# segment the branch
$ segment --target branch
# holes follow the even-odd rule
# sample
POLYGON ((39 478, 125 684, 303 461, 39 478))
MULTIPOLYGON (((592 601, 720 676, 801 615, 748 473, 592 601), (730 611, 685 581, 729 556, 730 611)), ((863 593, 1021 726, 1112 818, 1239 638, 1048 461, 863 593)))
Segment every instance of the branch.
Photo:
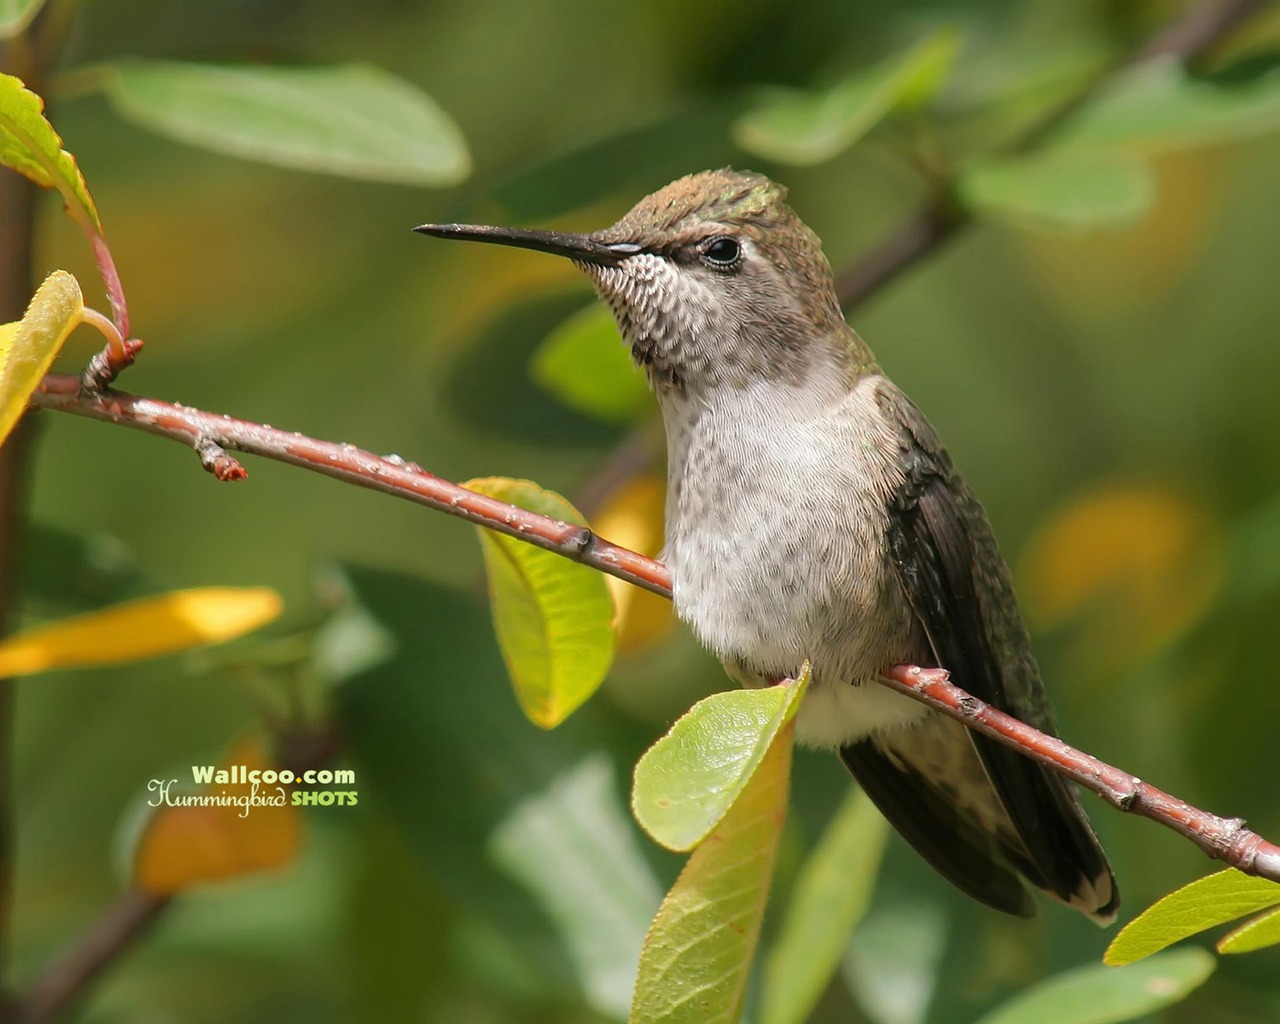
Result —
POLYGON ((170 902, 170 897, 153 895, 135 890, 126 893, 104 912, 75 945, 41 975, 17 1008, 16 1024, 41 1024, 55 1019, 72 1005, 102 971, 113 963, 121 952, 147 932, 170 902))
MULTIPOLYGON (((77 378, 49 374, 32 404, 111 422, 182 442, 200 452, 236 450, 283 462, 408 500, 517 538, 670 598, 670 575, 664 563, 600 539, 587 528, 568 524, 475 493, 394 457, 380 457, 347 444, 328 442, 258 424, 114 391, 97 397, 79 392, 77 378)), ((1184 836, 1208 854, 1244 872, 1280 882, 1280 849, 1243 828, 1242 820, 1221 818, 1200 810, 987 705, 947 682, 946 671, 898 665, 887 671, 884 683, 1078 782, 1121 810, 1146 816, 1184 836)))
MULTIPOLYGON (((1059 128, 1123 74, 1144 63, 1157 59, 1188 60, 1203 54, 1256 11, 1266 6, 1268 0, 1202 0, 1180 19, 1160 31, 1146 43, 1047 114, 1015 139, 1007 150, 1024 154, 1047 141, 1059 128)), ((953 179, 935 183, 936 197, 905 221, 889 237, 858 262, 836 274, 836 291, 842 307, 857 305, 916 264, 934 254, 973 220, 968 211, 948 199, 957 185, 953 179)))
POLYGON ((541 547, 665 596, 670 596, 670 579, 665 565, 596 537, 588 528, 549 519, 453 484, 397 457, 381 457, 349 444, 324 441, 260 424, 116 391, 83 394, 78 377, 50 373, 30 401, 34 407, 60 410, 100 421, 111 422, 184 443, 198 452, 204 465, 222 480, 242 479, 246 472, 227 451, 245 452, 304 468, 362 487, 398 496, 541 547))
MULTIPOLYGON (((23 416, 0 451, 0 637, 8 633, 18 619, 19 605, 16 578, 20 558, 35 425, 30 416, 23 416)), ((0 183, 0 323, 21 319, 31 297, 36 185, 23 177, 5 172, 0 183)), ((15 680, 0 678, 0 980, 7 971, 13 921, 15 831, 13 800, 17 698, 15 680)), ((0 69, 17 75, 38 89, 42 84, 48 38, 46 30, 47 12, 39 12, 31 30, 19 37, 0 41, 0 69)), ((7 1008, 8 993, 0 993, 0 1014, 7 1008)))
POLYGON ((1244 873, 1280 882, 1280 848, 1247 829, 1242 818, 1226 819, 1201 810, 1133 776, 1032 727, 987 704, 949 682, 949 674, 943 669, 898 665, 886 672, 882 683, 934 709, 1048 767, 1088 789, 1118 810, 1146 817, 1168 827, 1198 846, 1208 857, 1219 860, 1244 873))

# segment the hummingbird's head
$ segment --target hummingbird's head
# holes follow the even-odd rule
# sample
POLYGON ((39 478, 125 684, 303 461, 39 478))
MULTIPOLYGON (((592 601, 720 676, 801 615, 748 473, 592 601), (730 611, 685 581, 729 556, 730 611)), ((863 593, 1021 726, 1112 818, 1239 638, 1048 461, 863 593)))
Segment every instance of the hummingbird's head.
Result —
POLYGON ((873 367, 870 355, 845 324, 835 293, 832 272, 818 238, 785 203, 785 189, 761 175, 724 169, 685 176, 642 200, 612 227, 587 235, 455 225, 423 225, 415 230, 428 234, 527 247, 569 257, 590 276, 600 297, 609 305, 637 363, 643 367, 658 395, 704 391, 718 387, 744 388, 759 380, 779 380, 802 386, 815 374, 849 376, 873 367))

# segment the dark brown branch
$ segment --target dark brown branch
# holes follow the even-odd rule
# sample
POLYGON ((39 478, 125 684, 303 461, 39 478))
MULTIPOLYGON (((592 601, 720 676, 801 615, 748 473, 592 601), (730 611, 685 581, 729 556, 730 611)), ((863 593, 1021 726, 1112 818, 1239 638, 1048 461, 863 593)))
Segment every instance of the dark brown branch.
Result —
MULTIPOLYGON (((17 569, 20 556, 27 485, 36 425, 29 414, 21 419, 6 443, 0 446, 0 637, 9 632, 18 616, 17 569)), ((0 183, 0 323, 21 319, 31 295, 36 185, 25 178, 5 172, 0 183)), ((11 940, 15 846, 12 791, 16 705, 16 682, 0 678, 0 980, 4 977, 11 940)), ((0 42, 0 69, 38 85, 43 64, 40 56, 41 38, 31 31, 17 38, 0 42)), ((47 16, 40 11, 36 23, 42 23, 47 16)), ((8 998, 0 994, 0 1010, 8 998)))
MULTIPOLYGON (((259 455, 422 504, 541 547, 670 598, 670 574, 663 563, 596 537, 590 530, 551 519, 473 492, 396 459, 382 458, 346 444, 327 442, 253 423, 121 393, 90 396, 79 393, 76 379, 50 374, 33 404, 128 426, 192 446, 208 445, 259 455)), ((985 704, 946 681, 946 672, 899 665, 887 671, 885 683, 1079 782, 1121 810, 1144 815, 1181 834, 1211 856, 1246 872, 1280 881, 1280 850, 1245 829, 1239 820, 1222 819, 1180 801, 985 704)))
POLYGON ((1280 882, 1280 848, 1246 828, 1243 818, 1227 819, 1205 812, 1052 736, 1046 735, 972 696, 949 682, 948 673, 942 669, 926 669, 915 666, 896 666, 885 674, 885 685, 915 699, 1079 783, 1121 811, 1141 815, 1169 827, 1199 847, 1209 857, 1223 861, 1240 872, 1280 882))
POLYGON ((848 307, 857 305, 929 255, 935 253, 968 222, 968 213, 939 199, 915 214, 860 261, 841 271, 836 277, 836 291, 842 306, 848 307))
POLYGON ((106 968, 116 961, 121 952, 128 948, 150 929, 170 901, 170 897, 153 895, 138 891, 129 891, 104 912, 88 931, 38 978, 18 1007, 16 1024, 46 1024, 68 1010, 106 968))
POLYGON ((629 432, 602 463, 573 491, 574 503, 585 516, 591 518, 625 484, 646 471, 664 448, 660 425, 653 421, 645 421, 629 432))
MULTIPOLYGON (((1118 76, 1152 59, 1190 60, 1214 46, 1251 15, 1265 6, 1269 0, 1201 0, 1183 17, 1156 34, 1148 42, 1074 94, 1026 130, 1007 147, 1010 152, 1027 152, 1040 146, 1079 111, 1113 83, 1118 76)), ((972 220, 967 211, 947 200, 956 183, 943 181, 935 185, 935 197, 859 261, 837 273, 836 287, 841 306, 850 307, 859 304, 911 267, 937 252, 972 220)))

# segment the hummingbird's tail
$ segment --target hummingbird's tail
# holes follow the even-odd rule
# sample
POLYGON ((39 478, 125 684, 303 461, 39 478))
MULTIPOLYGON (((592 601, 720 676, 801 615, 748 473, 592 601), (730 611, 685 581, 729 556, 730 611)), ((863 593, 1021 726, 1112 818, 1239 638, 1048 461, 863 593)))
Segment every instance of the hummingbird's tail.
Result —
POLYGON ((1109 864, 1074 794, 1061 777, 1010 751, 1016 761, 994 766, 981 756, 969 729, 940 715, 930 715, 920 725, 877 734, 839 750, 842 760, 886 818, 931 866, 966 894, 995 909, 1018 916, 1034 916, 1035 905, 1021 878, 1104 925, 1113 921, 1120 899, 1109 864), (1017 822, 1000 793, 1016 790, 1017 822), (993 781, 992 768, 1007 777, 993 781))

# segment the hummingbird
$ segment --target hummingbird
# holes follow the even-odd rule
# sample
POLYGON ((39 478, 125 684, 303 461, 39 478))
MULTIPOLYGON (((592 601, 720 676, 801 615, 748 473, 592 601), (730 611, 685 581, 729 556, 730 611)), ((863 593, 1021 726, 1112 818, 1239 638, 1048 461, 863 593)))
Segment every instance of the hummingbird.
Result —
POLYGON ((1055 732, 1052 716, 1007 569, 985 513, 923 414, 883 372, 869 348, 845 319, 819 238, 786 204, 786 189, 759 174, 724 169, 685 176, 643 199, 611 227, 589 234, 454 224, 423 224, 414 230, 428 235, 527 248, 568 258, 589 277, 658 399, 669 457, 664 559, 670 569, 675 612, 739 683, 753 688, 796 675, 807 658, 812 682, 795 718, 798 742, 835 751, 884 816, 933 868, 967 895, 999 911, 1029 918, 1037 909, 1025 882, 1105 925, 1114 919, 1119 897, 1112 870, 1071 784, 1055 773, 876 681, 883 669, 900 663, 945 668, 959 687, 1042 731, 1055 732))

